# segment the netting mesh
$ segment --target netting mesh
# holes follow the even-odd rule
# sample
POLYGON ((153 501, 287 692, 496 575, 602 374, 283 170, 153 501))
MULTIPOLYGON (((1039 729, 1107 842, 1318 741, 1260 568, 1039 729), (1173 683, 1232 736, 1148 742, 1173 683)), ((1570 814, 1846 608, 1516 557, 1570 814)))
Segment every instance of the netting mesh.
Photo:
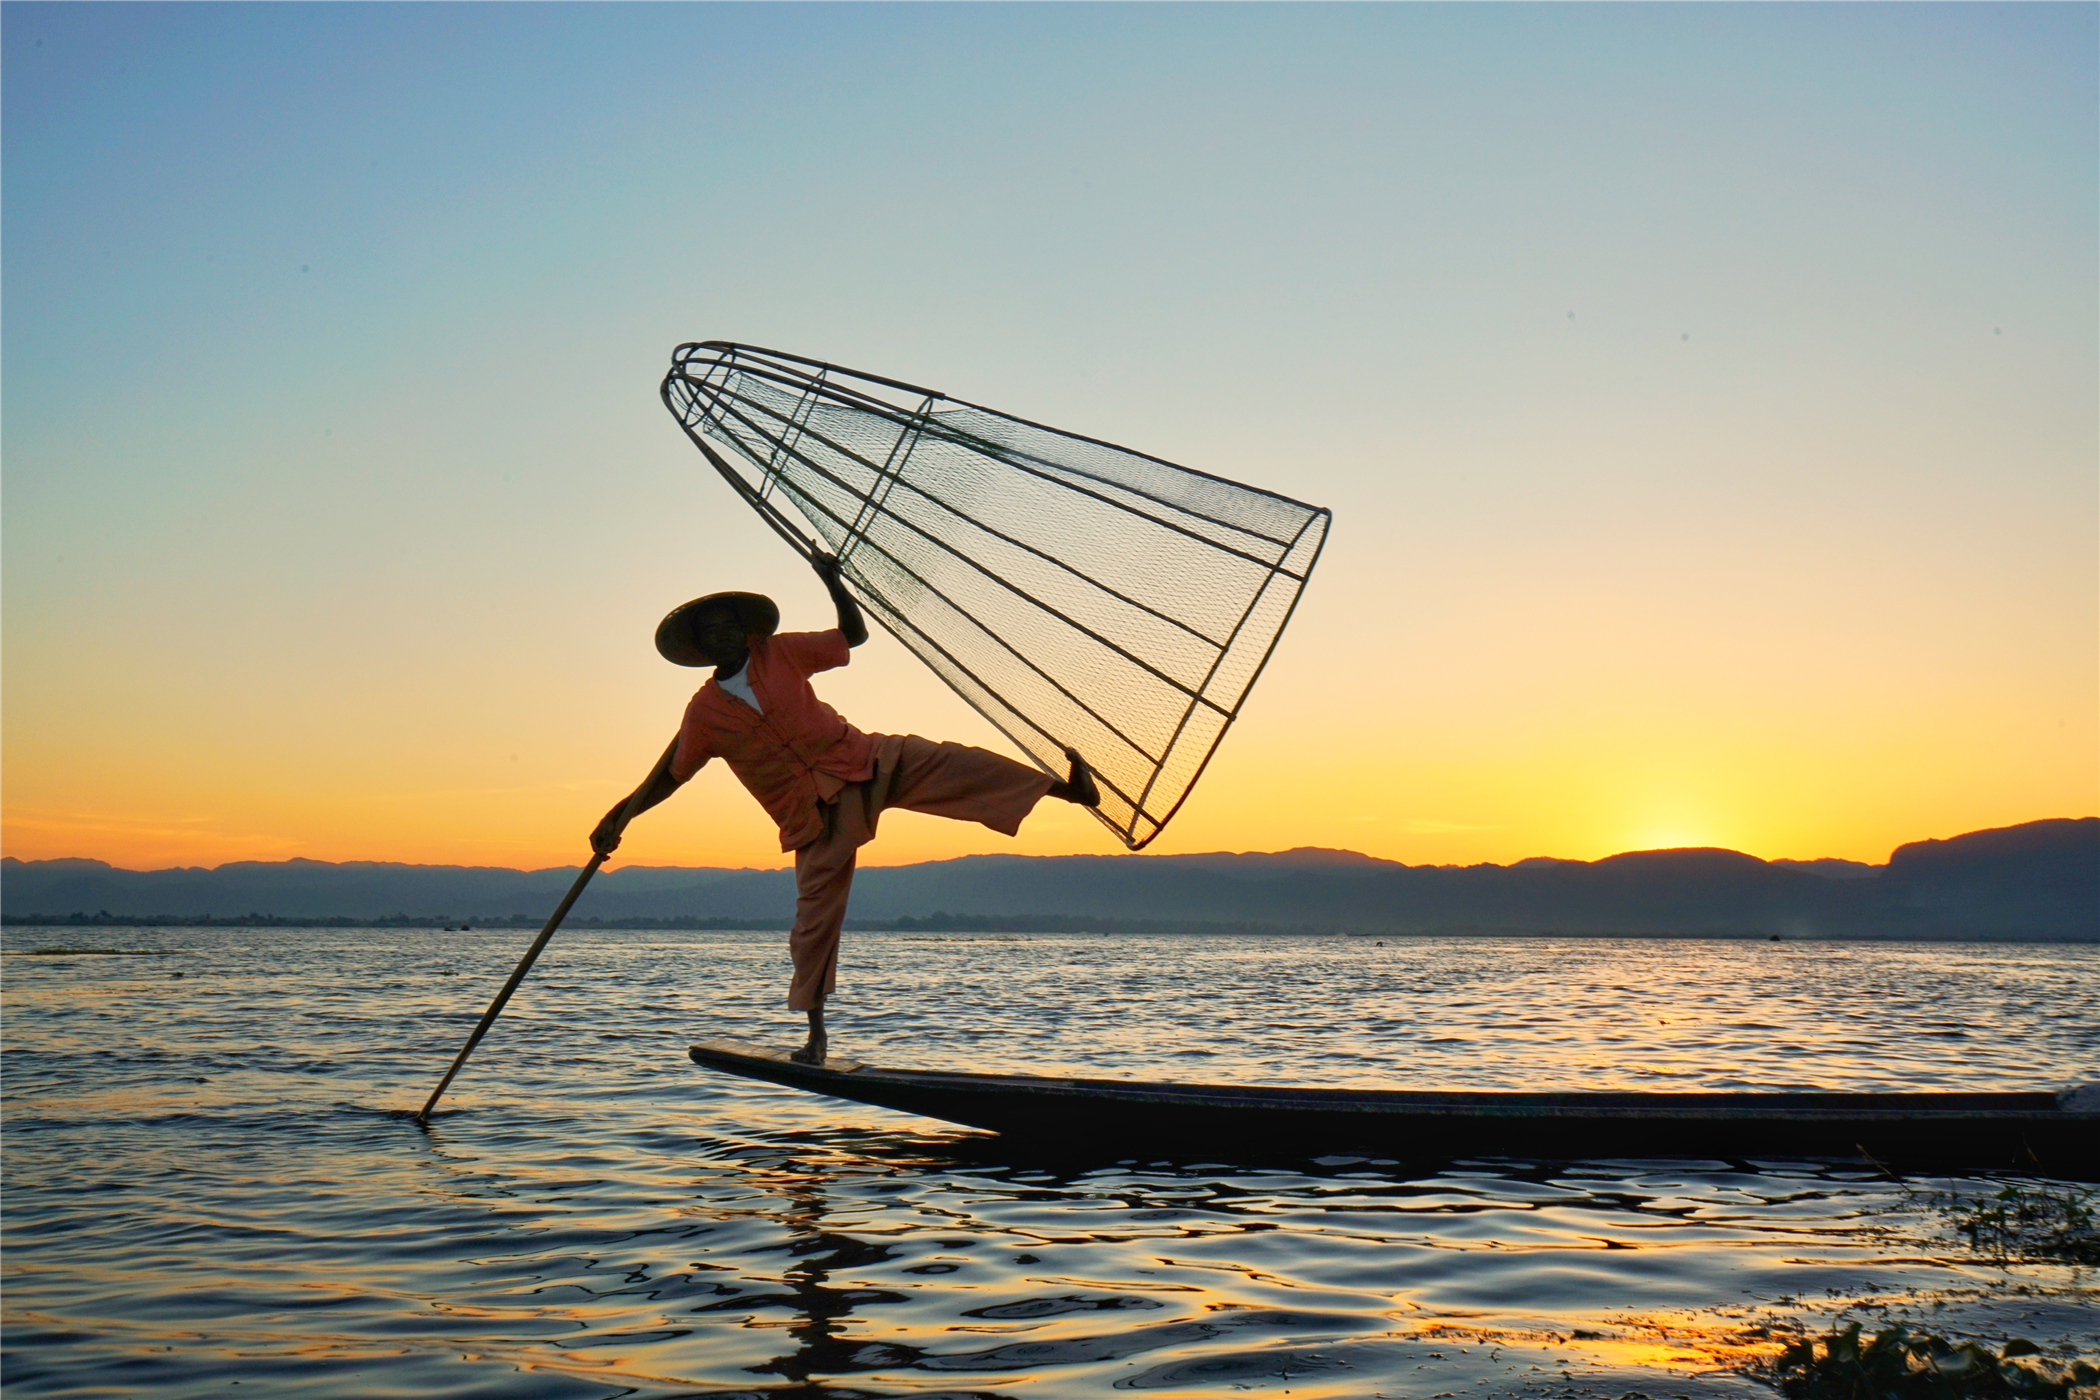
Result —
POLYGON ((662 388, 666 405, 729 483, 805 556, 820 548, 839 556, 848 585, 876 618, 1045 770, 1063 776, 1063 746, 1076 747, 1097 772, 1103 799, 1097 815, 1134 851, 1158 835, 1197 779, 1277 641, 1324 542, 1329 511, 898 383, 771 351, 713 341, 679 346, 662 388))

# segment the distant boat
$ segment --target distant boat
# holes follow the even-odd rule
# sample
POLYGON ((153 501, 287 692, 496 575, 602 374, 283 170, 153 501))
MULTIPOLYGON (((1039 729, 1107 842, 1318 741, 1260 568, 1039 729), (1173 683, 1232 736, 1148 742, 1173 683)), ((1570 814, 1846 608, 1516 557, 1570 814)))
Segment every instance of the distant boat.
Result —
POLYGON ((1295 1155, 1350 1148, 1414 1160, 1486 1155, 1538 1158, 1837 1157, 1891 1164, 1959 1164, 2091 1179, 2100 1174, 2100 1084, 2053 1092, 1951 1093, 1734 1092, 1700 1093, 1426 1091, 1189 1084, 883 1068, 833 1057, 822 1068, 796 1064, 783 1052, 723 1039, 690 1046, 696 1064, 741 1076, 1087 1152, 1143 1145, 1224 1155, 1295 1155))

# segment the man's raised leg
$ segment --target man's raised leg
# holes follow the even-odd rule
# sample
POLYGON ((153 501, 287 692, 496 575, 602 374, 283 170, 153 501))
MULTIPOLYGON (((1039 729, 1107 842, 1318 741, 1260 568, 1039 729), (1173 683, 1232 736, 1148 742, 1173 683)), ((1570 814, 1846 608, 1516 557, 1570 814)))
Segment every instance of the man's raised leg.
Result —
POLYGON ((1039 770, 986 750, 951 742, 937 742, 907 735, 884 805, 981 824, 1012 837, 1039 799, 1068 785, 1039 770))

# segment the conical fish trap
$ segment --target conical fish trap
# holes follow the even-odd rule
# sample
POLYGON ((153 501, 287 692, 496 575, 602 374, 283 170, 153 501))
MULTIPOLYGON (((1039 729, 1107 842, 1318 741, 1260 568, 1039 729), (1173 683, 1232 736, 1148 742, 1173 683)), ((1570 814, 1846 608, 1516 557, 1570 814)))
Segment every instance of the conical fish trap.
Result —
POLYGON ((679 346, 661 390, 666 404, 698 447, 747 502, 805 556, 824 549, 840 557, 846 581, 878 620, 1040 766, 1062 776, 1064 745, 1078 749, 1098 773, 1103 799, 1097 815, 1134 851, 1152 840, 1177 811, 1246 698, 1289 618, 1323 544, 1331 513, 1301 502, 894 381, 756 347, 710 342, 679 346))

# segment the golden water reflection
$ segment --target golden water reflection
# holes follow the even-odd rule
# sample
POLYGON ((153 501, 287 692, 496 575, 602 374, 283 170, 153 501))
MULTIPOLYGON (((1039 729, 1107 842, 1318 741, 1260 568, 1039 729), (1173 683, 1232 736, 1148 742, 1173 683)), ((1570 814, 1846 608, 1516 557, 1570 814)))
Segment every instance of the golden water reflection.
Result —
MULTIPOLYGON (((1787 1337, 1843 1317, 1924 1319, 1936 1328, 2100 1351, 2092 1276, 2060 1263, 1986 1257, 1953 1230, 1942 1201, 1998 1190, 1999 1179, 1894 1179, 1864 1163, 1447 1161, 1291 1156, 1289 1144, 1256 1144, 1236 1162, 1122 1161, 1037 1155, 920 1120, 702 1074, 684 1058, 702 986, 708 1028, 763 1039, 775 1026, 777 946, 754 940, 598 935, 555 949, 426 1131, 406 1121, 478 1009, 461 984, 501 979, 509 948, 408 930, 287 942, 249 932, 191 946, 182 983, 86 959, 9 959, 0 1027, 7 1395, 200 1395, 865 1396, 1333 1395, 1770 1395, 1755 1371, 1787 1337)), ((1361 1034, 1338 1059, 1320 1041, 1351 1009, 1311 998, 1369 974, 1398 1008, 1400 968, 1340 968, 1320 945, 1194 948, 1205 1020, 1154 985, 1171 943, 915 945, 885 1010, 860 1002, 845 1025, 896 1060, 1021 1063, 1098 1056, 1134 1066, 1198 1063, 1217 1079, 1370 1075, 1378 1038, 1361 1034), (1075 960, 1137 987, 1117 1013, 1056 1003, 1040 978, 1075 960), (941 1012, 941 987, 978 987, 970 1016, 941 1012)), ((1656 949, 1580 953, 1596 975, 1562 1008, 1466 968, 1497 952, 1479 945, 1416 951, 1423 1007, 1482 1056, 1482 1078, 1511 1073, 1529 1047, 1589 1045, 1581 1010, 1658 965, 1656 949)), ((2100 959, 2024 953, 1993 969, 2005 1006, 2091 986, 2100 959)), ((1807 973, 1763 990, 1896 1038, 1897 1022, 1807 973)), ((1869 1045, 1831 1049, 1842 1074, 1921 1073, 1869 1045)), ((1708 1015, 1698 1054, 1731 1074, 1755 1072, 1758 1049, 1736 1060, 1708 1015)), ((2043 1058, 2071 1032, 2048 1026, 2002 1054, 2043 1058)), ((1938 975, 1974 981, 1979 953, 1968 949, 1938 975)))

